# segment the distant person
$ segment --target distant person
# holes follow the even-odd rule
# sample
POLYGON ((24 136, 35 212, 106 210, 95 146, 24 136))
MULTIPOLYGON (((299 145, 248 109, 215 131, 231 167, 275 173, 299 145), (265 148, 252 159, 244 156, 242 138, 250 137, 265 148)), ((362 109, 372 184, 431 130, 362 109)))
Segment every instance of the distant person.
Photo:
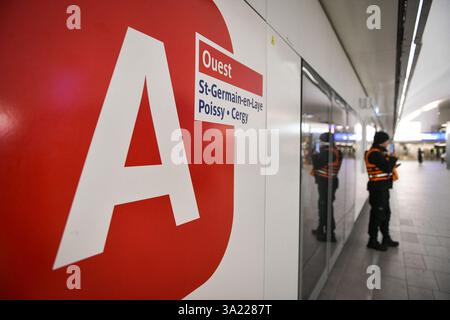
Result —
POLYGON ((316 152, 312 155, 313 169, 313 173, 318 189, 319 196, 318 205, 319 223, 317 229, 313 230, 313 233, 319 241, 326 241, 329 233, 331 242, 336 242, 335 229, 335 224, 333 204, 335 198, 335 194, 339 184, 338 175, 341 166, 343 155, 341 151, 335 146, 333 134, 327 132, 320 135, 320 152, 316 152), (328 199, 329 181, 331 178, 331 219, 330 224, 331 230, 328 230, 328 217, 327 213, 328 209, 328 199))
POLYGON ((369 179, 367 186, 369 193, 369 202, 371 207, 369 225, 368 231, 369 235, 369 241, 366 247, 381 251, 386 251, 388 247, 399 247, 399 242, 392 240, 389 230, 389 225, 391 213, 389 201, 390 196, 389 191, 392 187, 394 177, 393 172, 396 167, 397 158, 388 154, 387 148, 390 142, 389 134, 381 131, 375 133, 373 144, 370 149, 365 154, 365 161, 369 179), (383 237, 381 244, 378 240, 378 232, 379 230, 383 237))
POLYGON ((432 147, 430 150, 430 154, 431 160, 436 160, 435 155, 434 149, 432 147))
POLYGON ((421 148, 419 148, 418 151, 418 161, 420 165, 423 163, 423 152, 421 148))

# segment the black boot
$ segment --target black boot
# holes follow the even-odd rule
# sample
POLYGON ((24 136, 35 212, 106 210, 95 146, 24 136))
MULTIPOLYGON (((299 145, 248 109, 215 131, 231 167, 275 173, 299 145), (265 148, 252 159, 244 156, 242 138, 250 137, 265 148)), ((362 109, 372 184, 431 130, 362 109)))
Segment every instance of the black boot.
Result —
POLYGON ((383 244, 381 244, 375 239, 370 239, 367 245, 367 248, 373 249, 379 251, 387 251, 387 246, 383 244))
POLYGON ((332 243, 336 243, 337 241, 336 237, 335 232, 332 232, 330 240, 332 243))
POLYGON ((383 237, 382 245, 386 246, 387 247, 397 247, 399 246, 399 242, 397 241, 393 241, 391 237, 389 236, 385 237, 383 237))
POLYGON ((316 227, 318 228, 312 230, 312 234, 315 235, 322 233, 324 233, 324 228, 320 226, 316 227))
POLYGON ((332 233, 330 239, 328 239, 328 237, 327 233, 316 233, 316 237, 318 241, 325 242, 329 242, 336 243, 337 241, 335 234, 336 233, 332 233))
POLYGON ((318 231, 315 235, 316 235, 316 239, 321 242, 326 242, 327 240, 327 234, 322 231, 318 231))

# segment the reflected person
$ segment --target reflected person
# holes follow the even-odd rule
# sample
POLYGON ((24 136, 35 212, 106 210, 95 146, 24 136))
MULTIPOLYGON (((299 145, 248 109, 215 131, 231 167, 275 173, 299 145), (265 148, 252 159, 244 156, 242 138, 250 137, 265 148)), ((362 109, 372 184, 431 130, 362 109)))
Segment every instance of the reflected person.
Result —
POLYGON ((335 229, 334 209, 333 203, 335 199, 336 191, 339 185, 338 175, 342 162, 343 154, 336 146, 334 142, 334 134, 327 132, 320 135, 320 152, 315 152, 312 156, 313 167, 312 174, 314 175, 316 184, 317 184, 319 196, 318 205, 319 223, 317 229, 311 231, 319 241, 326 241, 329 233, 331 242, 336 242, 335 229), (330 219, 331 217, 330 226, 331 230, 328 230, 328 213, 329 184, 331 188, 330 201, 331 199, 330 212, 331 210, 330 219))

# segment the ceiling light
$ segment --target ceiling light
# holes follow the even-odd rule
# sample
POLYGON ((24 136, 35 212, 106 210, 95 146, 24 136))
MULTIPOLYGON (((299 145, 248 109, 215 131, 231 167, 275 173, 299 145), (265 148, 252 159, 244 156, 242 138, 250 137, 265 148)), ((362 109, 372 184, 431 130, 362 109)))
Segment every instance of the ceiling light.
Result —
POLYGON ((314 77, 309 71, 309 70, 304 67, 302 67, 303 72, 308 76, 308 79, 309 77, 311 81, 312 81, 317 85, 319 84, 317 80, 314 77))
POLYGON ((423 0, 420 0, 419 6, 416 18, 413 36, 412 38, 410 51, 409 55, 408 60, 406 75, 403 87, 402 92, 398 114, 398 117, 400 117, 403 110, 404 105, 406 97, 406 90, 411 79, 410 80, 412 65, 414 58, 416 46, 415 41, 416 36, 419 22, 423 4, 423 0))
POLYGON ((429 111, 438 107, 441 101, 437 100, 439 101, 435 101, 428 104, 423 107, 422 108, 423 111, 429 111))

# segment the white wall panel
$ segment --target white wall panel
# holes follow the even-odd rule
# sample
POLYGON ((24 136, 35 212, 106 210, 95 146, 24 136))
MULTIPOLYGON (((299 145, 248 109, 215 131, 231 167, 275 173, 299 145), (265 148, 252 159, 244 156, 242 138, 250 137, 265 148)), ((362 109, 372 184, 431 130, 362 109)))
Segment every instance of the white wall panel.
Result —
POLYGON ((267 19, 267 0, 247 0, 248 3, 265 19, 267 19))
MULTIPOLYGON (((185 298, 187 299, 263 299, 264 271, 264 233, 265 195, 265 176, 260 173, 261 166, 253 164, 236 164, 234 180, 234 207, 233 224, 229 242, 224 256, 219 266, 207 282, 185 298)), ((263 75, 265 81, 266 55, 266 24, 243 0, 216 0, 215 2, 226 22, 232 41, 234 55, 237 60, 263 75)), ((256 129, 265 128, 265 117, 258 117, 259 122, 251 127, 256 129)), ((238 153, 246 150, 235 150, 235 158, 238 153)))
POLYGON ((273 32, 268 32, 267 39, 267 128, 279 130, 279 172, 275 175, 268 175, 266 179, 266 189, 265 258, 265 282, 264 299, 296 299, 298 295, 299 230, 300 160, 300 88, 301 66, 300 58, 282 41, 272 43, 273 32))

